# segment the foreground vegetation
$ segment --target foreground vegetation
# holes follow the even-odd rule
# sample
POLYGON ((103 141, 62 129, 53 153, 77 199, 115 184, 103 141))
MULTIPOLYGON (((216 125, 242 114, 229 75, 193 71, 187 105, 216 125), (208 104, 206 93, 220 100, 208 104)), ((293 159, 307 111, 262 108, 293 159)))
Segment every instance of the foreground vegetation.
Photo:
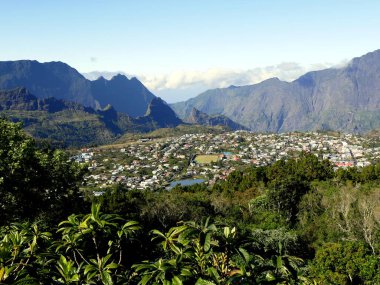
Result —
POLYGON ((119 185, 111 188, 101 197, 82 196, 80 189, 85 169, 73 162, 62 151, 37 148, 33 140, 22 132, 20 125, 0 120, 0 191, 3 198, 0 202, 1 227, 0 232, 0 284, 380 284, 380 186, 380 165, 334 171, 329 161, 319 161, 315 156, 302 153, 296 158, 279 161, 270 166, 241 169, 231 173, 227 180, 218 182, 211 189, 202 184, 186 187, 177 186, 170 191, 131 191, 119 185))

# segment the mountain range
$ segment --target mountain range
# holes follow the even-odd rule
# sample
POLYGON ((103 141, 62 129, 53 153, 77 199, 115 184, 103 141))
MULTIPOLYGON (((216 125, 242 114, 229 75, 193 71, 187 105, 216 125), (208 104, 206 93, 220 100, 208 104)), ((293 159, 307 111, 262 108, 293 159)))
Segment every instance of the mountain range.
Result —
POLYGON ((85 78, 75 69, 62 62, 41 63, 27 60, 0 62, 0 114, 16 121, 22 121, 26 130, 34 136, 69 145, 79 145, 110 142, 126 133, 146 132, 161 128, 175 127, 184 123, 210 126, 221 125, 234 130, 241 129, 263 132, 307 131, 312 130, 332 130, 359 133, 380 128, 380 49, 352 60, 347 66, 310 72, 291 82, 282 81, 277 78, 269 79, 257 84, 244 86, 233 86, 209 90, 189 100, 169 105, 153 94, 136 78, 129 79, 123 75, 117 75, 108 80, 102 77, 92 81, 85 78))
POLYGON ((352 60, 348 65, 342 68, 331 68, 319 71, 310 72, 291 82, 282 81, 277 78, 269 79, 257 84, 245 86, 233 86, 209 90, 189 100, 170 105, 182 120, 190 116, 193 108, 210 115, 218 114, 226 116, 253 131, 274 132, 317 130, 333 130, 360 133, 380 127, 380 49, 352 60))
MULTIPOLYGON (((175 113, 166 102, 152 94, 139 80, 133 77, 129 79, 123 75, 115 75, 109 81, 102 77, 92 81, 85 78, 75 69, 62 62, 52 62, 44 63, 28 60, 6 61, 0 62, 0 114, 14 121, 23 121, 24 129, 36 138, 48 140, 53 143, 68 146, 78 146, 90 144, 101 144, 111 142, 126 133, 135 133, 148 132, 160 128, 172 128, 184 123, 175 113)), ((234 128, 240 126, 219 115, 205 121, 205 115, 196 114, 200 116, 197 120, 193 115, 193 123, 208 125, 222 125, 234 128)))
POLYGON ((118 111, 129 115, 133 117, 143 116, 144 115, 151 100, 156 97, 138 80, 135 78, 128 79, 125 75, 117 75, 108 80, 101 77, 93 81, 88 80, 75 69, 65 63, 59 62, 51 62, 41 63, 37 61, 27 60, 22 60, 18 61, 0 61, 0 90, 7 90, 19 87, 25 87, 38 98, 47 98, 52 97, 78 103, 84 106, 100 109, 110 104, 118 111))

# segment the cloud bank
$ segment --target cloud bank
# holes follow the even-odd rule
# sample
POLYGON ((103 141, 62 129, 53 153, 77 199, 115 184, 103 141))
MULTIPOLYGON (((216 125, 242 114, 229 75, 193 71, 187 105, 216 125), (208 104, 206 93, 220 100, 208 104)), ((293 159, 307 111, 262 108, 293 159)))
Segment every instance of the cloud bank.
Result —
POLYGON ((170 103, 181 101, 191 98, 208 89, 228 87, 233 84, 237 86, 254 84, 270 78, 277 77, 282 80, 287 81, 292 81, 309 71, 315 70, 319 70, 331 67, 340 67, 348 62, 344 61, 336 65, 329 63, 312 64, 306 67, 295 62, 284 62, 280 64, 271 66, 261 67, 245 70, 220 69, 216 68, 210 69, 203 71, 180 71, 167 74, 156 75, 142 74, 129 74, 122 72, 90 72, 83 75, 92 80, 102 76, 108 79, 119 73, 125 74, 128 77, 135 76, 156 95, 161 97, 165 100, 170 103))

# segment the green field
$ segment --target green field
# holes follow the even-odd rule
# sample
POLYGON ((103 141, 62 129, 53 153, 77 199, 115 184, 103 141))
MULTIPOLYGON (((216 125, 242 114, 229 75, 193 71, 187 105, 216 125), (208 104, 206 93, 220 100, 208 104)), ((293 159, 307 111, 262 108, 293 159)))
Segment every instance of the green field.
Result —
POLYGON ((219 155, 197 155, 194 160, 198 163, 201 164, 207 164, 213 162, 217 162, 219 159, 219 155))

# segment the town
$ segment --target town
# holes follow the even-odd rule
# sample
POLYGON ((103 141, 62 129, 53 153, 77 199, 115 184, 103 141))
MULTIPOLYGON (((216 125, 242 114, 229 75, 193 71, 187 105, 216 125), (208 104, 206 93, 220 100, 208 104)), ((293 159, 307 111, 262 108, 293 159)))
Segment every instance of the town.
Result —
POLYGON ((321 159, 329 159, 336 169, 355 166, 362 167, 378 161, 380 157, 380 144, 375 139, 350 134, 319 132, 299 132, 276 134, 261 134, 244 131, 236 131, 217 134, 202 133, 198 134, 186 134, 181 136, 155 139, 145 138, 122 145, 115 145, 84 149, 78 154, 71 158, 79 162, 88 164, 90 172, 85 179, 85 186, 94 190, 95 195, 101 195, 103 189, 113 184, 119 183, 124 185, 129 189, 170 189, 177 184, 186 185, 203 182, 212 185, 218 180, 226 179, 229 173, 241 167, 248 166, 264 166, 279 160, 294 156, 302 152, 308 152, 316 155, 321 159))

